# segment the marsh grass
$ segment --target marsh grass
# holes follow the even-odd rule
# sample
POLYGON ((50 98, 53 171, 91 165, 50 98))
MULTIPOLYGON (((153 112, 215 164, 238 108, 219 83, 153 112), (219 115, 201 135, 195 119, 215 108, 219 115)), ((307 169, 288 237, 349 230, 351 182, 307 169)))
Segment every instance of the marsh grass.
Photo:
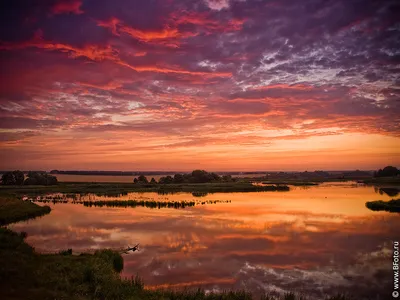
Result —
POLYGON ((363 180, 363 183, 371 185, 378 185, 376 186, 383 185, 393 185, 400 186, 400 176, 395 176, 397 177, 378 177, 366 179, 363 180))
POLYGON ((132 192, 155 192, 161 194, 169 194, 181 192, 193 193, 196 195, 206 195, 207 193, 247 192, 280 191, 290 191, 289 186, 276 184, 278 185, 257 186, 248 181, 239 181, 235 182, 200 183, 166 184, 143 184, 121 183, 80 183, 66 182, 53 186, 0 186, 0 195, 9 196, 33 195, 31 196, 53 193, 84 194, 94 193, 99 196, 115 196, 132 192))
POLYGON ((54 198, 44 197, 46 198, 32 199, 28 199, 27 201, 39 202, 44 203, 65 203, 82 204, 87 207, 125 207, 123 208, 132 207, 132 208, 139 207, 145 207, 153 209, 170 208, 179 209, 183 209, 187 207, 193 207, 197 205, 201 205, 223 203, 230 203, 232 200, 215 200, 193 201, 174 201, 136 200, 78 200, 74 200, 70 202, 65 198, 59 198, 61 197, 54 198))
POLYGON ((0 196, 0 225, 3 225, 42 216, 46 214, 50 213, 51 210, 49 206, 39 206, 33 203, 26 201, 21 201, 17 199, 10 197, 4 198, 0 196))
POLYGON ((374 211, 384 211, 400 213, 400 199, 391 199, 393 200, 385 201, 380 200, 378 201, 374 201, 366 202, 366 207, 374 211))

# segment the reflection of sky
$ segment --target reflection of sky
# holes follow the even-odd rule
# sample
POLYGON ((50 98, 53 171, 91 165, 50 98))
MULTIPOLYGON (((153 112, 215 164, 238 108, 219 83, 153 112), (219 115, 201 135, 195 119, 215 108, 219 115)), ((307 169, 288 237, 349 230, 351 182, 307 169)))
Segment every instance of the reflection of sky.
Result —
MULTIPOLYGON (((245 288, 255 291, 265 290, 282 291, 296 289, 318 297, 318 292, 334 293, 339 290, 356 292, 360 300, 363 295, 374 294, 391 281, 390 270, 391 240, 398 238, 397 228, 400 224, 397 214, 370 211, 365 206, 366 201, 381 199, 388 200, 389 196, 376 194, 372 187, 327 184, 319 187, 294 188, 289 192, 242 193, 226 194, 212 194, 200 199, 211 200, 233 200, 229 203, 203 205, 185 209, 112 208, 86 207, 75 204, 55 204, 50 214, 42 218, 13 225, 13 229, 28 231, 28 241, 38 249, 47 251, 71 248, 77 251, 107 247, 118 248, 140 242, 142 251, 124 256, 125 264, 123 275, 128 276, 139 273, 150 287, 167 284, 172 287, 202 286, 208 289, 245 288)), ((155 198, 159 200, 194 200, 192 194, 162 195, 147 193, 143 194, 128 194, 123 198, 155 198)))

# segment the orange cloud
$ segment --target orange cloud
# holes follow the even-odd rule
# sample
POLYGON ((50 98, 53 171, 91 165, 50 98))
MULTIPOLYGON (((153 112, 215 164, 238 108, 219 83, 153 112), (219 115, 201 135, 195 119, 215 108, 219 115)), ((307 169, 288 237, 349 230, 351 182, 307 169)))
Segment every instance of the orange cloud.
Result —
POLYGON ((122 33, 128 34, 131 37, 146 43, 153 43, 175 48, 180 46, 180 42, 178 40, 198 35, 196 33, 179 31, 177 27, 166 26, 165 28, 158 30, 142 30, 131 27, 125 24, 117 18, 113 17, 106 21, 97 21, 98 26, 104 27, 110 29, 114 35, 118 36, 122 33))
POLYGON ((211 19, 207 13, 184 12, 176 12, 171 15, 171 22, 176 25, 187 24, 191 24, 199 26, 211 31, 218 31, 223 32, 236 31, 240 30, 243 26, 245 19, 236 19, 234 18, 226 22, 213 19, 211 19))
POLYGON ((157 43, 172 47, 178 47, 179 43, 178 39, 180 39, 195 36, 196 33, 185 32, 181 32, 176 28, 171 28, 167 27, 159 31, 145 31, 136 29, 126 26, 121 26, 120 31, 128 34, 132 37, 136 39, 140 40, 144 42, 157 42, 157 43), (176 41, 170 41, 174 39, 176 41))
POLYGON ((122 33, 125 33, 138 40, 148 43, 154 43, 175 48, 179 47, 180 43, 180 39, 197 36, 198 32, 191 32, 179 30, 178 27, 184 24, 190 24, 205 28, 208 31, 216 31, 223 32, 236 31, 241 29, 245 21, 246 20, 232 19, 226 22, 210 19, 208 14, 200 13, 187 13, 177 12, 172 14, 169 20, 167 20, 167 26, 159 30, 143 30, 131 27, 123 23, 122 21, 115 17, 111 17, 110 19, 105 21, 101 20, 97 21, 98 26, 109 28, 114 35, 118 36, 122 33))
POLYGON ((98 26, 108 28, 111 30, 113 34, 118 36, 119 34, 117 28, 117 27, 120 22, 121 21, 117 18, 113 17, 106 21, 104 21, 98 20, 97 23, 98 26))

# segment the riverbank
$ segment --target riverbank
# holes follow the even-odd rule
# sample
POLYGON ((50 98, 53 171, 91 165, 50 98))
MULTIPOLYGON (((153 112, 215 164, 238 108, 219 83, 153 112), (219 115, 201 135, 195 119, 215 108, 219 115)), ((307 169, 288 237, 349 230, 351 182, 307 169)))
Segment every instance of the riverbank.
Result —
POLYGON ((51 210, 49 206, 39 206, 35 204, 28 201, 21 201, 10 196, 8 197, 2 197, 0 200, 0 225, 4 225, 33 218, 42 216, 46 214, 50 213, 51 210))
POLYGON ((112 195, 125 194, 131 192, 156 192, 160 194, 164 194, 182 192, 187 192, 202 195, 207 193, 228 192, 251 192, 274 191, 289 191, 289 187, 285 185, 272 185, 262 186, 254 185, 250 182, 231 182, 209 183, 198 183, 194 184, 190 183, 176 184, 144 184, 122 183, 101 183, 63 182, 56 185, 44 186, 0 186, 0 195, 9 196, 34 195, 39 195, 49 193, 75 193, 84 194, 93 193, 99 195, 112 195))

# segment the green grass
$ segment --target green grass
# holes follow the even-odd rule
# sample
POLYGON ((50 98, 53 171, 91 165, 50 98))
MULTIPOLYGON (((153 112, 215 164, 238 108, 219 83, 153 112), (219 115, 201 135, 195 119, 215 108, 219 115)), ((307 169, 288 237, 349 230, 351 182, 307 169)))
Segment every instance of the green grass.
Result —
POLYGON ((82 194, 93 193, 99 195, 117 195, 132 192, 156 192, 160 194, 165 194, 183 192, 193 193, 196 195, 205 195, 206 193, 227 192, 251 192, 274 191, 289 191, 289 187, 284 185, 256 186, 249 182, 242 181, 236 182, 205 183, 193 184, 189 183, 181 184, 144 184, 122 183, 62 183, 52 186, 0 186, 0 195, 7 196, 35 195, 39 195, 47 193, 77 193, 82 194))
POLYGON ((47 206, 39 206, 33 203, 26 201, 21 201, 12 197, 2 198, 1 196, 0 201, 0 225, 3 225, 19 221, 26 220, 36 217, 42 216, 46 214, 50 213, 51 209, 47 206))

